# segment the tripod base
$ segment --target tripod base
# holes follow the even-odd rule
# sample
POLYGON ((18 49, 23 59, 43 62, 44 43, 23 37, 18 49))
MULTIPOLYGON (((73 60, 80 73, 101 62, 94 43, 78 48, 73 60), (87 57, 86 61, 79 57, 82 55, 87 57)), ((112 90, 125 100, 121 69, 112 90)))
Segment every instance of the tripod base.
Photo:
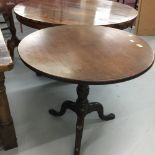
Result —
POLYGON ((69 109, 76 113, 77 115, 76 132, 75 147, 74 151, 74 155, 79 155, 80 153, 81 141, 83 132, 84 124, 84 119, 87 114, 95 111, 97 112, 100 119, 106 121, 111 120, 115 118, 115 115, 111 113, 112 114, 104 115, 104 110, 103 105, 97 102, 93 102, 89 103, 87 99, 87 97, 89 93, 89 87, 86 85, 78 85, 77 90, 78 97, 76 101, 76 102, 69 101, 65 101, 62 105, 60 111, 58 112, 53 109, 50 109, 49 112, 52 115, 56 116, 60 116, 64 115, 67 109, 69 109))

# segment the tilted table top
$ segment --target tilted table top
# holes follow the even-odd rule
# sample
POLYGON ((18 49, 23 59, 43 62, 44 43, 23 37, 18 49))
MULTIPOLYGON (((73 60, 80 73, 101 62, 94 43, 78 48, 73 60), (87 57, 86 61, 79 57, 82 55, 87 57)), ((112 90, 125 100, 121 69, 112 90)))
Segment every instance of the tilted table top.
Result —
POLYGON ((140 75, 146 71, 152 66, 154 59, 154 55, 153 51, 150 47, 145 41, 138 37, 130 33, 120 30, 99 26, 92 27, 86 26, 62 26, 60 27, 56 27, 43 29, 33 33, 23 39, 19 45, 18 50, 21 58, 31 69, 39 71, 45 75, 59 80, 66 81, 73 83, 100 84, 107 84, 111 83, 120 82, 134 78, 140 75))
POLYGON ((129 6, 120 3, 104 0, 42 0, 29 0, 15 6, 14 10, 18 20, 22 23, 28 26, 36 28, 43 28, 54 25, 101 25, 114 27, 119 28, 125 28, 132 24, 131 23, 137 16, 137 11, 133 8, 129 6))

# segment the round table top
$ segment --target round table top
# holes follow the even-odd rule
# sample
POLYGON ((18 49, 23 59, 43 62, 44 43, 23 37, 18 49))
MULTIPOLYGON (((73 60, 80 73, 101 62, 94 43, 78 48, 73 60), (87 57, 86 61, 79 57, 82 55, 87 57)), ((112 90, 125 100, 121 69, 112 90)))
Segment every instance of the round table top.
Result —
POLYGON ((74 83, 99 84, 108 84, 112 83, 121 82, 134 78, 140 75, 146 71, 152 66, 154 59, 154 55, 153 51, 150 47, 145 41, 138 37, 130 33, 120 30, 106 27, 98 26, 57 26, 59 27, 48 28, 37 31, 29 35, 23 39, 20 43, 18 48, 19 54, 24 63, 33 70, 38 71, 47 76, 55 79, 69 82, 74 83))
POLYGON ((137 16, 137 11, 133 8, 124 4, 105 0, 50 0, 29 0, 31 1, 26 1, 15 6, 14 10, 18 20, 22 23, 28 26, 35 28, 43 28, 54 25, 88 25, 101 25, 114 27, 119 28, 125 26, 125 28, 129 26, 129 24, 131 25, 132 20, 134 20, 137 16))

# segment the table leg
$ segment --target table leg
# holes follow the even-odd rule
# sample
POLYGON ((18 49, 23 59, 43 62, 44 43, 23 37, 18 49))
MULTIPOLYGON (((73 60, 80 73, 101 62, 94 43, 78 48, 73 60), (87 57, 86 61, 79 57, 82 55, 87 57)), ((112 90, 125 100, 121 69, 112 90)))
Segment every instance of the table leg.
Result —
POLYGON ((51 115, 58 116, 63 116, 61 115, 65 114, 66 110, 69 109, 73 111, 77 114, 76 132, 75 146, 74 153, 74 155, 78 155, 80 154, 80 150, 82 137, 84 125, 84 119, 87 114, 94 111, 97 111, 98 114, 101 119, 106 121, 111 120, 115 118, 115 115, 111 113, 112 114, 104 115, 104 112, 102 104, 98 103, 99 102, 95 102, 89 103, 89 102, 87 98, 89 93, 89 87, 88 85, 80 84, 77 87, 77 93, 78 97, 76 101, 76 102, 69 101, 65 101, 62 105, 62 106, 59 112, 55 111, 54 109, 50 109, 49 112, 51 115))
POLYGON ((82 115, 78 115, 80 116, 77 116, 76 131, 75 146, 74 151, 74 155, 79 155, 80 154, 81 142, 83 133, 84 123, 84 116, 82 115))
POLYGON ((2 144, 5 150, 11 149, 15 147, 17 147, 17 141, 15 133, 15 131, 12 119, 10 112, 8 101, 6 93, 4 84, 5 80, 4 73, 2 72, 0 72, 0 138, 2 142, 2 144))
POLYGON ((139 0, 135 0, 135 4, 134 8, 137 9, 138 8, 138 4, 139 0))
POLYGON ((10 30, 11 34, 11 39, 7 41, 7 46, 9 50, 11 57, 14 58, 14 48, 17 47, 20 41, 17 37, 16 34, 16 30, 13 18, 12 11, 12 10, 8 11, 6 12, 8 13, 3 14, 3 16, 6 20, 10 30))

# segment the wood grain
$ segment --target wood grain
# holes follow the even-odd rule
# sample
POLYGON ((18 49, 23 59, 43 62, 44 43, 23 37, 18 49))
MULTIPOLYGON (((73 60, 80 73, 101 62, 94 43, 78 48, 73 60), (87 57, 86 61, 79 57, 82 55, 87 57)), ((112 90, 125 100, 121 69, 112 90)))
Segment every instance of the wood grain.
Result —
POLYGON ((85 26, 63 26, 57 27, 44 29, 33 33, 23 39, 19 45, 18 50, 21 58, 27 65, 33 69, 41 72, 47 76, 61 80, 70 82, 75 83, 79 83, 81 82, 89 84, 105 84, 119 82, 131 79, 145 72, 153 63, 154 59, 154 55, 153 51, 150 47, 145 41, 138 37, 127 32, 111 28, 102 27, 98 26, 93 27, 85 26))
POLYGON ((14 9, 14 10, 18 20, 22 23, 28 26, 35 28, 43 28, 51 26, 60 25, 101 25, 114 27, 121 28, 129 26, 129 23, 131 26, 131 22, 135 19, 137 15, 137 11, 133 8, 129 6, 119 3, 110 1, 102 0, 48 0, 31 0, 18 4, 14 9))

